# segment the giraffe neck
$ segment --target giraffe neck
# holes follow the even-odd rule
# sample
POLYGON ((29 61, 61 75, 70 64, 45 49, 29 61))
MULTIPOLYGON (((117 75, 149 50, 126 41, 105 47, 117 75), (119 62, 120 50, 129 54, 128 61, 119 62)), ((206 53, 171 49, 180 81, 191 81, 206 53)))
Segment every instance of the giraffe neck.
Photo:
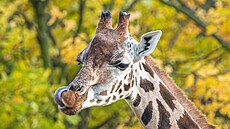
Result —
POLYGON ((134 75, 133 92, 130 97, 126 99, 129 104, 144 127, 148 129, 159 128, 159 129, 163 128, 166 129, 170 128, 174 129, 179 128, 188 128, 197 129, 206 127, 208 128, 213 126, 207 126, 207 124, 204 126, 200 126, 196 120, 189 114, 185 108, 170 91, 167 86, 160 78, 151 68, 146 62, 147 61, 143 60, 134 65, 134 75))

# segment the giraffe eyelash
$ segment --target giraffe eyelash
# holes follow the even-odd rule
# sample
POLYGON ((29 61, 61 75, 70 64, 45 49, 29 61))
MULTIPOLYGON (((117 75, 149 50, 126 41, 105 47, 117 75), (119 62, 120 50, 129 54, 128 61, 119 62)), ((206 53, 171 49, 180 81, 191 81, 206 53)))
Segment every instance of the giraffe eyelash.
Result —
POLYGON ((121 63, 117 63, 119 64, 115 65, 115 67, 123 71, 127 68, 128 68, 129 64, 121 63))

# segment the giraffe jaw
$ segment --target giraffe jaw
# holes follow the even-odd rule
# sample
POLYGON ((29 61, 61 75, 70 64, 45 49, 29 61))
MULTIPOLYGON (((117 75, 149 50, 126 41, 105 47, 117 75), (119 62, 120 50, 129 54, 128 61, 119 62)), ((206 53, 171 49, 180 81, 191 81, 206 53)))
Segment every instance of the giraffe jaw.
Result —
POLYGON ((87 94, 87 91, 86 93, 82 95, 78 95, 77 92, 70 90, 68 89, 71 87, 67 86, 63 86, 65 87, 61 87, 55 91, 54 97, 55 101, 58 106, 58 108, 66 114, 69 115, 73 115, 81 111, 82 110, 82 106, 87 97, 86 98, 87 94))

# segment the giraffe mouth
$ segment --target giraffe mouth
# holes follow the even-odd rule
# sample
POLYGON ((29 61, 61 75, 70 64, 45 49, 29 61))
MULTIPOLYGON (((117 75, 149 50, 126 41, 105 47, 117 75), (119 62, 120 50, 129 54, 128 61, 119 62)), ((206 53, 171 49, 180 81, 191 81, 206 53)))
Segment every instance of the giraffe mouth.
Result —
POLYGON ((68 89, 71 87, 67 86, 62 86, 64 87, 61 87, 55 91, 54 98, 55 101, 58 106, 58 108, 66 114, 69 115, 73 115, 81 111, 82 109, 82 105, 85 100, 86 100, 86 96, 87 92, 86 93, 82 95, 78 95, 77 92, 70 90, 68 89))

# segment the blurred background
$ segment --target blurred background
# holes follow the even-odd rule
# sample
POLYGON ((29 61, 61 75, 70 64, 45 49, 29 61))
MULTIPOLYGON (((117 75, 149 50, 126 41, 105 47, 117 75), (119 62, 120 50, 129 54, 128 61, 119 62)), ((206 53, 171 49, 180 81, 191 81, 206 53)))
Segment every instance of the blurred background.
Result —
POLYGON ((230 0, 133 0, 56 0, 0 0, 0 96, 0 129, 66 129, 95 129, 99 128, 104 129, 121 129, 126 128, 139 129, 141 126, 134 114, 124 100, 119 101, 109 106, 103 107, 95 107, 84 110, 79 114, 72 116, 64 115, 57 107, 53 99, 53 95, 56 89, 64 85, 68 85, 77 74, 80 68, 75 60, 78 53, 85 48, 93 37, 100 15, 103 10, 110 10, 113 16, 113 25, 116 26, 120 9, 131 14, 129 29, 131 35, 139 42, 141 35, 147 32, 159 29, 163 31, 162 37, 152 55, 160 67, 169 74, 195 104, 207 117, 210 122, 217 125, 221 129, 230 129, 230 0))

